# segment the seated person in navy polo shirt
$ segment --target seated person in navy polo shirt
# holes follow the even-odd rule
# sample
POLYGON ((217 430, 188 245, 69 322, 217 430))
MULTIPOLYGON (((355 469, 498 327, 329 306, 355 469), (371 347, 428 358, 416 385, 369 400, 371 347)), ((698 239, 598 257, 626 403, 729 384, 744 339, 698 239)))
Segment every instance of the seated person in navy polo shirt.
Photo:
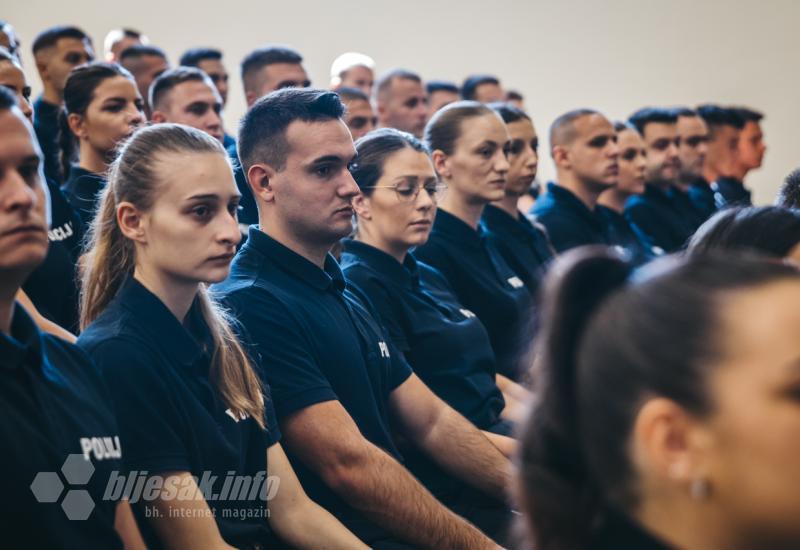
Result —
POLYGON ((488 334, 478 318, 460 303, 441 273, 425 263, 416 260, 409 250, 427 241, 436 213, 436 202, 447 189, 438 179, 424 145, 410 134, 393 129, 381 129, 356 142, 357 160, 351 167, 351 172, 362 193, 353 201, 358 220, 355 240, 345 240, 342 268, 348 280, 365 293, 380 314, 397 350, 402 352, 416 374, 439 396, 478 427, 487 432, 487 437, 509 457, 513 448, 511 439, 495 437, 494 433, 512 435, 514 421, 521 420, 525 404, 502 394, 496 383, 496 364, 488 334))
POLYGON ((625 215, 635 230, 651 243, 667 252, 674 252, 684 247, 687 241, 699 225, 699 216, 685 192, 675 187, 679 168, 676 125, 677 117, 671 110, 660 108, 644 108, 631 115, 628 121, 635 126, 642 136, 647 151, 644 194, 630 198, 625 208, 625 215))
MULTIPOLYGON (((207 74, 220 96, 223 110, 227 103, 229 87, 229 75, 222 60, 222 52, 217 48, 192 48, 183 53, 179 61, 179 66, 190 67, 195 67, 207 74)), ((235 145, 235 138, 223 131, 223 145, 226 149, 235 145)))
MULTIPOLYGON (((253 50, 241 61, 241 77, 248 109, 260 98, 275 90, 290 87, 310 87, 310 81, 303 63, 303 58, 300 53, 286 46, 269 45, 253 50)), ((242 197, 239 220, 245 234, 249 225, 258 223, 259 219, 255 200, 240 162, 236 144, 227 147, 228 152, 234 163, 234 171, 236 182, 242 197)))
POLYGON ((148 483, 162 482, 154 499, 143 497, 133 505, 150 548, 271 547, 276 543, 271 530, 295 548, 363 548, 362 544, 326 511, 307 498, 278 442, 280 437, 267 384, 260 381, 246 346, 239 342, 224 312, 209 297, 204 285, 226 278, 240 235, 236 218, 239 196, 222 143, 189 126, 162 124, 140 130, 121 150, 101 202, 101 212, 93 226, 84 275, 82 321, 87 326, 77 342, 95 359, 112 393, 118 417, 128 473, 148 472, 148 483))
POLYGON ((62 168, 69 176, 63 187, 64 194, 69 202, 79 214, 84 232, 93 220, 101 191, 104 187, 109 166, 116 153, 117 146, 134 132, 138 126, 144 123, 143 100, 130 73, 119 65, 100 62, 96 62, 76 68, 70 73, 64 92, 65 107, 62 116, 62 168), (71 164, 77 152, 78 165, 71 164))
POLYGON ((687 190, 688 196, 694 208, 698 211, 703 222, 716 212, 716 205, 714 197, 714 192, 710 184, 703 176, 708 150, 709 132, 706 123, 695 110, 683 107, 678 107, 674 111, 677 116, 676 128, 678 141, 678 153, 680 168, 676 185, 687 190))
POLYGON ((59 140, 61 129, 59 118, 63 105, 64 86, 71 70, 94 59, 94 53, 91 40, 84 31, 76 27, 59 25, 46 29, 37 35, 32 45, 33 54, 43 87, 42 95, 34 102, 34 126, 38 140, 44 155, 44 173, 47 178, 61 184, 67 179, 69 173, 62 171, 60 163, 61 151, 59 140))
POLYGON ((508 151, 509 168, 503 198, 486 206, 482 216, 481 222, 487 233, 487 237, 500 251, 504 258, 525 284, 528 290, 533 296, 537 296, 542 279, 555 254, 543 227, 538 224, 534 225, 518 208, 519 199, 528 192, 536 177, 538 162, 538 137, 532 121, 525 112, 509 103, 495 103, 490 105, 503 119, 506 124, 511 140, 508 151))
POLYGON ((712 104, 698 106, 697 112, 707 124, 709 132, 708 152, 704 169, 704 178, 710 183, 715 195, 716 205, 718 209, 731 205, 746 206, 752 205, 751 193, 737 176, 738 170, 738 153, 740 137, 745 123, 738 111, 734 109, 712 104))
POLYGON ((509 166, 505 153, 510 141, 508 132, 500 116, 486 105, 473 101, 461 101, 446 106, 437 112, 425 128, 425 138, 437 173, 448 188, 440 203, 431 235, 427 242, 416 249, 415 256, 438 270, 443 274, 462 304, 476 315, 488 331, 497 362, 498 384, 507 393, 517 386, 506 382, 522 380, 527 372, 527 355, 534 332, 534 312, 532 297, 523 280, 511 268, 495 245, 487 237, 487 232, 479 221, 487 204, 503 199, 509 166))
POLYGON ((179 67, 162 73, 152 84, 149 92, 150 104, 152 109, 151 122, 156 123, 169 122, 187 125, 205 132, 223 143, 224 135, 221 116, 222 99, 208 76, 201 70, 191 67, 179 67))
POLYGON ((41 333, 23 308, 13 301, 24 279, 44 260, 48 248, 46 192, 43 184, 42 155, 31 127, 8 90, 0 87, 0 378, 0 405, 4 414, 0 431, 4 446, 0 466, 5 473, 3 502, 0 506, 0 523, 4 546, 26 548, 122 548, 122 544, 143 548, 128 502, 103 498, 112 472, 121 468, 120 436, 106 389, 99 374, 87 356, 75 346, 53 336, 41 333), (94 506, 87 511, 85 501, 77 502, 63 491, 62 473, 87 492, 94 506), (93 468, 88 481, 81 473, 93 468))
POLYGON ((328 249, 352 230, 352 199, 360 193, 347 168, 356 155, 349 131, 341 119, 344 109, 336 93, 319 90, 288 89, 276 91, 259 100, 242 119, 239 136, 240 154, 259 209, 260 227, 251 226, 248 239, 233 263, 230 278, 216 288, 252 337, 261 358, 261 367, 272 388, 275 408, 289 456, 309 494, 374 548, 427 547, 489 548, 495 546, 480 531, 439 503, 403 466, 393 433, 393 428, 448 472, 486 494, 483 500, 502 499, 507 486, 509 462, 478 429, 433 394, 417 377, 393 345, 370 301, 347 281, 328 249))
POLYGON ((529 213, 546 228, 552 245, 559 253, 578 246, 593 244, 609 244, 605 231, 605 222, 594 210, 601 193, 616 184, 618 173, 618 151, 616 131, 610 121, 599 112, 587 108, 566 112, 554 121, 550 129, 551 154, 556 167, 557 183, 548 183, 546 190, 536 201, 529 213))
POLYGON ((617 184, 601 194, 596 207, 597 214, 605 220, 607 233, 610 243, 624 249, 634 263, 641 264, 663 253, 661 249, 651 244, 646 236, 636 232, 624 217, 625 204, 631 197, 643 194, 645 190, 646 149, 641 136, 636 128, 629 123, 616 122, 614 126, 617 133, 619 152, 619 172, 617 184))
POLYGON ((745 179, 750 172, 761 167, 767 147, 764 141, 764 136, 761 126, 761 120, 765 117, 762 113, 746 107, 734 107, 733 109, 743 121, 743 126, 740 132, 734 164, 733 179, 744 183, 745 179))

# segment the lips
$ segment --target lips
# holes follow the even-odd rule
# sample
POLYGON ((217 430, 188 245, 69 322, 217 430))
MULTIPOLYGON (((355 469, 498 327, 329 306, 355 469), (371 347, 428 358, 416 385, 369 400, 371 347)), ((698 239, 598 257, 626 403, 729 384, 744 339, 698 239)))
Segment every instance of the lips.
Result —
POLYGON ((425 220, 418 220, 413 222, 412 221, 410 225, 415 226, 421 226, 425 227, 433 225, 431 220, 423 219, 425 220))
POLYGON ((354 213, 352 206, 347 206, 341 208, 334 211, 334 214, 346 214, 352 216, 354 213))
POLYGON ((43 226, 35 224, 24 224, 5 231, 2 233, 4 236, 8 236, 28 233, 33 234, 38 234, 45 233, 43 226))
POLYGON ((208 261, 215 262, 229 261, 232 260, 235 254, 234 252, 231 252, 227 253, 212 257, 209 258, 208 261))

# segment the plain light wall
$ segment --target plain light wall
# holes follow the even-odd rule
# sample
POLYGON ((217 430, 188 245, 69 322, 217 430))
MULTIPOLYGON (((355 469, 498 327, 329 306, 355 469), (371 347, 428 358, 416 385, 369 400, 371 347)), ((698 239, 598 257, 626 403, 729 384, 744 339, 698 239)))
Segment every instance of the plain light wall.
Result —
MULTIPOLYGON (((41 88, 29 48, 37 32, 54 24, 76 24, 92 35, 100 57, 105 34, 113 27, 127 26, 140 30, 166 51, 173 64, 188 47, 211 46, 222 48, 232 82, 225 118, 227 128, 234 129, 245 107, 237 64, 250 49, 266 43, 287 43, 303 53, 314 86, 327 87, 331 61, 343 51, 360 51, 375 57, 379 71, 398 66, 418 71, 424 79, 450 79, 460 83, 467 74, 481 72, 495 73, 506 87, 522 91, 541 137, 546 137, 548 126, 557 115, 576 107, 593 107, 612 119, 623 118, 643 105, 695 105, 705 102, 748 105, 767 114, 763 123, 768 149, 763 168, 748 175, 747 183, 754 189, 756 203, 771 203, 784 176, 800 164, 800 76, 796 26, 800 20, 800 2, 795 0, 504 0, 494 4, 481 0, 451 2, 424 0, 265 1, 185 2, 140 0, 131 3, 90 1, 16 0, 5 5, 1 16, 13 24, 23 40, 25 70, 36 95, 41 88)), ((541 150, 540 179, 552 177, 553 169, 545 139, 541 150)))

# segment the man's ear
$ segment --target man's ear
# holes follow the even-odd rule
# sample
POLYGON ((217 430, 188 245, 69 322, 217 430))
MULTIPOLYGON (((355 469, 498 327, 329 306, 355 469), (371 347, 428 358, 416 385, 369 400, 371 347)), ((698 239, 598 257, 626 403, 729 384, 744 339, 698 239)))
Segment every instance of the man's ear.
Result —
POLYGON ((246 104, 248 108, 252 106, 258 98, 257 94, 253 91, 249 90, 245 92, 246 100, 246 104))
POLYGON ((367 220, 371 219, 370 198, 361 193, 352 199, 352 205, 357 216, 367 220))
POLYGON ((156 123, 163 123, 167 122, 167 116, 162 111, 154 110, 151 115, 151 122, 156 123))
POLYGON ((570 158, 568 150, 564 146, 557 145, 553 146, 551 151, 553 160, 556 165, 561 168, 571 168, 571 163, 570 158))
POLYGON ((136 242, 142 243, 146 243, 146 237, 143 218, 139 210, 131 202, 123 201, 117 206, 116 213, 117 223, 123 235, 127 238, 136 242))
POLYGON ((269 203, 274 200, 273 178, 278 174, 270 165, 264 164, 254 164, 248 169, 246 177, 252 193, 254 197, 258 197, 261 201, 269 203))
POLYGON ((447 179, 452 177, 449 160, 449 157, 442 151, 437 149, 432 152, 431 157, 436 172, 441 177, 447 179))
POLYGON ((48 68, 47 65, 50 58, 50 53, 45 51, 39 51, 35 56, 35 62, 37 70, 43 83, 49 78, 48 68))
POLYGON ((70 113, 67 118, 67 123, 72 133, 80 139, 85 136, 84 125, 84 117, 76 113, 70 113))

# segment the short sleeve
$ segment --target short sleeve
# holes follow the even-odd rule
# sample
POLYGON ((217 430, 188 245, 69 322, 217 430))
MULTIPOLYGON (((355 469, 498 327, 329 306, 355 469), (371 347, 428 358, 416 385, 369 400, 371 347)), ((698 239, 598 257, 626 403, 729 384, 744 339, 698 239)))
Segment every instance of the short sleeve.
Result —
POLYGON ((271 389, 268 384, 264 383, 263 386, 263 392, 265 404, 264 418, 266 429, 266 446, 270 447, 280 441, 281 435, 274 406, 271 389))
POLYGON ((404 354, 394 346, 392 342, 388 343, 390 355, 392 359, 388 382, 389 390, 388 394, 393 391, 409 378, 413 372, 413 370, 405 358, 404 354))
POLYGON ((179 424, 181 417, 170 392, 162 377, 157 371, 158 363, 145 346, 137 342, 114 338, 100 343, 88 353, 99 368, 111 395, 120 430, 124 463, 129 470, 146 470, 154 473, 166 471, 191 471, 190 462, 183 436, 184 430, 179 424))
POLYGON ((266 291, 249 289, 249 291, 238 291, 222 297, 222 301, 246 330, 259 359, 260 374, 270 388, 275 411, 279 420, 296 411, 323 401, 337 400, 337 396, 321 370, 313 354, 313 346, 306 336, 306 332, 283 304, 266 291))

